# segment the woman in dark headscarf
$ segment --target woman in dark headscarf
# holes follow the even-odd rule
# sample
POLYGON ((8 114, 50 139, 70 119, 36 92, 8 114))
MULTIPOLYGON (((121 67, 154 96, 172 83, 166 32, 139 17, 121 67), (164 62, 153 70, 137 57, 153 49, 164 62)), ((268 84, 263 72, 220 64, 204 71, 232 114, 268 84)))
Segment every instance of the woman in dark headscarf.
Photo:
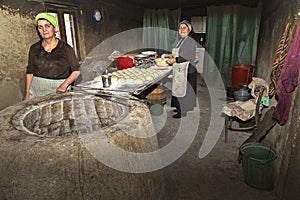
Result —
POLYGON ((190 22, 186 20, 182 20, 179 25, 179 35, 182 37, 176 46, 172 51, 172 54, 164 56, 169 58, 168 63, 173 65, 173 73, 172 94, 171 107, 175 107, 175 112, 178 112, 172 117, 177 118, 185 117, 188 111, 192 111, 196 105, 197 77, 197 71, 195 67, 196 42, 189 35, 192 29, 192 26, 190 22))

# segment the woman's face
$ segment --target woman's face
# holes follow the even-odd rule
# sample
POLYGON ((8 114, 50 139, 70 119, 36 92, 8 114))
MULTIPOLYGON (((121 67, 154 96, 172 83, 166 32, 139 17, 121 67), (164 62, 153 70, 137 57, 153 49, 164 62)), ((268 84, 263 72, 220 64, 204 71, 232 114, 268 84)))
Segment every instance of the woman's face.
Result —
POLYGON ((48 21, 44 19, 39 19, 41 20, 38 20, 37 24, 37 28, 41 37, 44 39, 47 39, 55 37, 55 29, 52 24, 48 21))
POLYGON ((179 30, 179 35, 182 37, 187 37, 185 36, 189 35, 190 30, 189 29, 187 25, 183 23, 181 25, 180 23, 179 30))

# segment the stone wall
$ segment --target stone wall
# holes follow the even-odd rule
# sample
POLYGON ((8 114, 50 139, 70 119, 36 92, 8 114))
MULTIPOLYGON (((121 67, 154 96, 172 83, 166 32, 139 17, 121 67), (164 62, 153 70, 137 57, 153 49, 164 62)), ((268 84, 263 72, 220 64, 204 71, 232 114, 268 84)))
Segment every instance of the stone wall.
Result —
MULTIPOLYGON (((259 39, 259 44, 255 75, 262 78, 263 78, 269 82, 276 49, 279 43, 280 38, 288 22, 295 22, 294 19, 300 9, 300 6, 297 0, 285 1, 278 0, 269 1, 264 0, 264 9, 262 17, 259 39)), ((292 144, 295 136, 296 136, 299 125, 299 108, 299 101, 295 101, 299 99, 300 91, 299 86, 294 92, 289 120, 286 125, 282 126, 277 124, 269 133, 265 139, 272 143, 272 147, 276 149, 278 156, 275 163, 276 164, 275 171, 276 176, 275 187, 278 197, 281 196, 285 181, 285 179, 289 162, 289 158, 292 150, 292 144)), ((273 97, 272 102, 276 103, 273 97)))

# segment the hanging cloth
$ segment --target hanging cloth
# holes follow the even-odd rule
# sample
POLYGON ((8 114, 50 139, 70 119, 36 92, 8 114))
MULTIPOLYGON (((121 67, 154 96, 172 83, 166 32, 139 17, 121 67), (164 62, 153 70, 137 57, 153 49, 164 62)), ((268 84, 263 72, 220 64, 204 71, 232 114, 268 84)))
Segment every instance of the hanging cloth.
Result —
POLYGON ((269 96, 271 99, 274 95, 276 91, 277 82, 280 76, 281 71, 284 63, 285 62, 289 46, 289 42, 290 40, 289 35, 291 24, 290 22, 286 25, 285 30, 280 39, 280 41, 278 47, 276 51, 275 59, 273 63, 271 75, 270 80, 271 78, 271 82, 269 86, 269 96))
POLYGON ((142 48, 147 49, 152 48, 150 49, 155 49, 159 52, 163 50, 166 51, 170 51, 175 44, 178 39, 178 32, 176 31, 178 27, 178 23, 180 22, 181 12, 181 8, 175 10, 163 9, 145 9, 144 14, 143 20, 142 39, 142 48), (173 29, 175 31, 169 31, 173 29))
POLYGON ((300 60, 300 23, 298 23, 297 29, 293 40, 290 48, 287 55, 286 60, 281 71, 280 77, 277 83, 276 91, 278 98, 278 103, 274 110, 273 117, 274 118, 282 125, 283 125, 287 122, 290 110, 292 98, 292 92, 294 91, 298 84, 298 80, 300 65, 299 66, 300 60))
POLYGON ((232 86, 232 81, 231 72, 233 64, 243 63, 247 63, 255 66, 259 31, 262 8, 262 3, 256 8, 250 8, 243 6, 209 6, 207 9, 207 46, 206 51, 208 52, 211 59, 204 59, 204 74, 210 81, 214 81, 214 66, 216 66, 221 74, 225 86, 232 86))

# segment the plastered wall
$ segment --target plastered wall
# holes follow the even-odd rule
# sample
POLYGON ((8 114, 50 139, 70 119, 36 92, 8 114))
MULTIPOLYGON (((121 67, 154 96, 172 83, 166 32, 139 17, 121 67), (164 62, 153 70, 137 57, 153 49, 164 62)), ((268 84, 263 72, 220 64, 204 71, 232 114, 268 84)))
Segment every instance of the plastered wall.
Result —
MULTIPOLYGON (((300 10, 300 6, 297 0, 284 1, 278 0, 270 1, 264 0, 264 9, 262 17, 259 39, 258 53, 256 67, 256 76, 263 78, 269 82, 272 69, 272 65, 275 57, 275 52, 279 43, 280 38, 284 30, 286 25, 289 21, 295 23, 294 18, 300 10)), ((275 171, 276 177, 275 184, 275 188, 278 198, 282 195, 291 152, 292 152, 294 137, 298 134, 300 110, 299 101, 300 90, 299 85, 293 93, 292 105, 290 110, 289 119, 285 125, 281 126, 278 124, 270 131, 266 137, 266 140, 270 142, 277 153, 278 157, 275 162, 275 171)), ((274 97, 271 102, 274 106, 277 103, 274 97)))
POLYGON ((38 40, 32 21, 29 17, 22 16, 13 9, 5 7, 0 10, 0 22, 1 26, 0 43, 0 108, 1 109, 9 105, 11 105, 21 100, 22 94, 22 86, 24 83, 24 77, 27 60, 28 51, 30 44, 37 40, 38 40))

